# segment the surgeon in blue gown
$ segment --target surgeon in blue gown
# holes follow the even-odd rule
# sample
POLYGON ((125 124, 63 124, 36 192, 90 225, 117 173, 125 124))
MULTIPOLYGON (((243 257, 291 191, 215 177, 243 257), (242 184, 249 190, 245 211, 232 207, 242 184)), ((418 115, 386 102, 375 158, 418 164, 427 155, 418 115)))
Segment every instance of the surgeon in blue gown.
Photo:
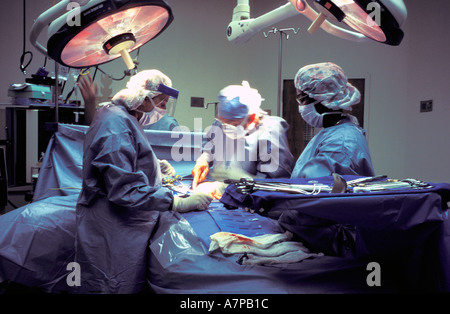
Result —
MULTIPOLYGON (((142 122, 144 113, 154 109, 150 100, 153 90, 139 89, 123 89, 113 97, 112 102, 98 110, 85 136, 83 157, 82 188, 76 207, 76 249, 75 260, 79 263, 81 271, 81 284, 77 289, 77 293, 136 293, 145 289, 146 275, 146 264, 150 237, 158 221, 159 213, 165 211, 183 212, 206 209, 211 201, 211 197, 205 194, 197 193, 185 198, 172 195, 171 191, 161 186, 161 172, 159 163, 143 131, 142 122)), ((92 85, 82 84, 82 92, 96 93, 92 85)))
POLYGON ((250 86, 247 81, 243 81, 241 85, 229 85, 220 91, 218 97, 219 102, 218 115, 207 133, 207 141, 203 148, 201 156, 196 160, 196 164, 192 171, 194 187, 199 183, 206 179, 211 167, 211 177, 216 180, 221 181, 225 179, 239 179, 243 177, 258 178, 289 178, 294 164, 294 160, 289 148, 287 140, 287 133, 288 125, 284 119, 270 116, 260 109, 262 98, 258 91, 250 86))
POLYGON ((298 159, 291 176, 293 178, 308 178, 326 176, 336 173, 343 175, 350 175, 373 176, 374 172, 369 150, 365 136, 365 130, 359 127, 356 117, 342 111, 350 111, 352 106, 360 102, 360 92, 348 82, 343 70, 337 65, 329 62, 305 66, 298 71, 295 78, 295 83, 300 114, 307 123, 315 128, 322 128, 308 144, 298 159))
MULTIPOLYGON (((365 137, 365 131, 360 127, 356 118, 348 113, 352 106, 360 102, 360 92, 348 82, 342 68, 332 62, 325 62, 304 66, 296 73, 295 82, 299 111, 303 119, 314 128, 322 128, 308 144, 296 162, 291 178, 315 178, 325 176, 330 176, 334 173, 345 175, 374 176, 374 171, 367 143, 365 137)), ((313 217, 297 211, 286 210, 279 219, 280 224, 301 238, 312 250, 331 255, 354 257, 356 232, 354 227, 346 224, 339 224, 333 221, 313 217)))

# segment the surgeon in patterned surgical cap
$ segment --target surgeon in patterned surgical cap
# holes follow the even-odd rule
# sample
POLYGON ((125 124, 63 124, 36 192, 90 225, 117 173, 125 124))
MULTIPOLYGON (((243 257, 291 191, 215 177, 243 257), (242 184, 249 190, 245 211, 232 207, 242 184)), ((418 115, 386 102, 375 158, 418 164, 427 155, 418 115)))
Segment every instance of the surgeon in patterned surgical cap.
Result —
MULTIPOLYGON (((151 99, 154 95, 152 90, 131 87, 118 92, 109 104, 102 106, 95 115, 85 136, 84 143, 82 175, 82 188, 76 205, 76 225, 75 260, 81 267, 81 285, 76 292, 83 293, 136 293, 145 290, 149 239, 161 213, 166 211, 181 212, 206 209, 212 200, 209 195, 202 193, 195 193, 185 198, 174 196, 170 190, 162 186, 160 164, 149 143, 143 129, 143 116, 155 108, 151 99)), ((79 87, 85 93, 87 89, 94 90, 92 86, 84 84, 79 87)))
MULTIPOLYGON (((360 102, 360 92, 349 83, 341 67, 331 62, 306 65, 300 69, 295 76, 295 84, 300 114, 305 121, 313 127, 321 129, 308 144, 298 159, 290 178, 315 178, 325 176, 330 176, 334 173, 345 175, 374 176, 374 172, 364 130, 360 128, 356 117, 346 112, 351 111, 352 106, 360 102)), ((327 255, 350 257, 354 257, 356 232, 354 226, 316 217, 296 211, 286 211, 279 218, 280 225, 293 233, 314 251, 321 252, 327 255)))
POLYGON ((295 76, 295 84, 300 114, 305 121, 314 128, 323 128, 308 144, 297 161, 290 178, 308 178, 333 175, 331 174, 371 176, 375 174, 365 136, 365 130, 359 127, 356 117, 343 111, 351 111, 353 105, 358 104, 361 96, 359 91, 349 83, 341 67, 331 62, 325 62, 302 67, 295 76))

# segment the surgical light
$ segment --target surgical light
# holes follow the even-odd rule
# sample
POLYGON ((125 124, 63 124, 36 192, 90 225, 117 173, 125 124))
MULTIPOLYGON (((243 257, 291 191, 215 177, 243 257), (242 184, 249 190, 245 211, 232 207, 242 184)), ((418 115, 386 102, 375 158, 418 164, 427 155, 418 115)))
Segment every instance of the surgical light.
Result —
POLYGON ((405 23, 407 12, 403 0, 291 0, 287 3, 257 18, 247 18, 250 14, 249 0, 238 0, 238 4, 233 13, 233 18, 227 29, 228 40, 235 43, 242 43, 247 41, 264 28, 289 18, 302 14, 313 22, 307 31, 314 33, 319 27, 331 34, 338 37, 359 42, 368 40, 372 40, 382 43, 395 46, 400 44, 404 35, 400 27, 405 23), (344 28, 335 24, 340 23, 345 26, 344 28), (316 11, 310 3, 314 4, 316 11))
POLYGON ((36 48, 60 64, 73 68, 85 68, 109 62, 117 58, 122 57, 128 69, 136 68, 129 53, 145 44, 156 37, 167 28, 173 19, 172 11, 164 0, 102 0, 80 1, 79 12, 67 11, 67 5, 73 1, 64 0, 42 14, 35 22, 29 38, 36 48), (42 47, 36 40, 41 31, 49 22, 47 48, 42 47))
POLYGON ((404 22, 406 15, 406 9, 402 1, 388 0, 381 1, 361 0, 315 0, 315 4, 320 13, 309 30, 312 34, 318 26, 326 19, 345 23, 347 26, 373 40, 391 45, 399 45, 403 38, 403 33, 399 26, 404 22))

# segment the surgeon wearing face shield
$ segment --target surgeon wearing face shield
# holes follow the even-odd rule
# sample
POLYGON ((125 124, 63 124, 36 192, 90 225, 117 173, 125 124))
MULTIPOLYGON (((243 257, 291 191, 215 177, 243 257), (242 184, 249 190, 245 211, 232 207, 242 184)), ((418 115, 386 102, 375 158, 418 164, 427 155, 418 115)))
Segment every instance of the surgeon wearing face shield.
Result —
POLYGON ((144 115, 154 109, 152 90, 138 89, 123 89, 115 95, 111 102, 98 110, 85 136, 83 157, 82 186, 76 209, 76 249, 75 260, 81 267, 81 284, 78 293, 137 293, 145 286, 149 239, 158 220, 159 213, 165 211, 184 212, 206 209, 211 201, 211 197, 205 194, 197 193, 185 198, 174 196, 168 188, 162 187, 160 165, 145 135, 142 124, 144 115))
POLYGON ((206 179, 210 168, 212 168, 211 177, 215 180, 222 181, 226 179, 239 179, 243 177, 262 178, 277 178, 290 176, 294 162, 293 157, 288 147, 286 132, 288 128, 286 121, 278 117, 271 117, 260 109, 262 98, 258 91, 250 87, 248 81, 243 81, 241 85, 230 85, 220 91, 218 97, 219 104, 218 111, 218 116, 207 133, 207 140, 192 172, 193 178, 193 188, 206 179))
POLYGON ((127 84, 127 88, 136 89, 142 89, 150 91, 149 98, 153 106, 153 109, 145 114, 140 121, 141 125, 148 130, 154 130, 171 131, 179 125, 175 118, 173 116, 175 109, 176 101, 178 97, 178 91, 172 88, 172 82, 170 78, 159 70, 152 69, 154 70, 145 70, 138 73, 130 78, 127 84))
MULTIPOLYGON (((147 112, 142 112, 136 111, 139 116, 139 122, 144 129, 149 130, 153 130, 172 131, 175 127, 179 126, 178 122, 167 112, 173 114, 175 110, 176 101, 178 97, 178 91, 172 88, 172 82, 170 78, 159 70, 154 69, 150 70, 145 70, 138 73, 130 78, 126 85, 128 90, 146 91, 148 101, 147 112)), ((97 111, 96 98, 97 90, 97 86, 89 75, 85 77, 81 77, 79 84, 80 90, 85 103, 85 121, 90 124, 97 111)), ((160 160, 161 169, 164 176, 175 176, 175 171, 171 164, 166 160, 160 160)))
POLYGON ((352 106, 360 102, 360 92, 348 82, 342 68, 332 62, 326 62, 305 66, 296 73, 295 82, 299 111, 303 119, 314 128, 322 128, 318 134, 310 141, 298 159, 292 173, 292 178, 306 178, 327 176, 337 173, 343 175, 350 175, 373 176, 374 172, 368 146, 365 137, 365 130, 359 127, 356 117, 343 111, 350 111, 352 106))
MULTIPOLYGON (((171 131, 179 125, 173 116, 175 109, 176 101, 178 97, 178 91, 172 88, 172 82, 170 78, 159 70, 153 69, 142 71, 131 77, 127 83, 126 89, 141 89, 149 91, 149 101, 153 104, 153 109, 145 113, 140 122, 144 129, 155 130, 171 131)), ((97 110, 97 106, 95 98, 97 91, 97 87, 90 76, 85 77, 81 77, 79 84, 85 104, 85 121, 89 126, 97 110)))

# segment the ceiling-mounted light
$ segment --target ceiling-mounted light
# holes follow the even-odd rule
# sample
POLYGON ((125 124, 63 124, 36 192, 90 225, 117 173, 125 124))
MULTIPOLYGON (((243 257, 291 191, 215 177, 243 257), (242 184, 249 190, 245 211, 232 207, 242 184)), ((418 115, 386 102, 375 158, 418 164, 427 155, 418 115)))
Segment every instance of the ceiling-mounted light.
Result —
POLYGON ((67 4, 74 1, 63 0, 55 6, 43 13, 34 24, 30 37, 31 42, 41 51, 62 65, 74 68, 84 68, 106 63, 122 56, 128 68, 132 69, 135 67, 129 53, 153 39, 166 29, 173 19, 172 11, 164 0, 93 0, 80 4, 79 11, 77 18, 78 23, 74 23, 71 19, 75 13, 67 10, 67 4), (47 48, 45 48, 36 41, 37 37, 44 26, 48 24, 52 21, 48 28, 48 35, 47 48))
MULTIPOLYGON (((315 0, 314 2, 320 14, 308 30, 312 33, 320 26, 325 19, 345 23, 352 29, 360 33, 373 40, 391 45, 396 45, 400 44, 403 38, 403 32, 400 28, 406 18, 406 8, 402 0, 315 0)), ((291 0, 292 4, 295 0, 291 0)))
POLYGON ((302 14, 313 22, 308 31, 313 34, 319 27, 331 34, 338 37, 359 42, 363 41, 372 40, 390 45, 399 45, 403 38, 403 32, 400 28, 406 20, 407 10, 402 0, 290 0, 285 4, 257 18, 249 18, 250 14, 249 0, 237 0, 239 9, 234 11, 232 20, 227 29, 227 37, 230 42, 241 43, 248 41, 256 34, 265 28, 286 19, 302 14), (345 24, 348 28, 341 27, 334 24, 335 22, 345 24), (319 12, 312 8, 308 2, 313 3, 319 12))

